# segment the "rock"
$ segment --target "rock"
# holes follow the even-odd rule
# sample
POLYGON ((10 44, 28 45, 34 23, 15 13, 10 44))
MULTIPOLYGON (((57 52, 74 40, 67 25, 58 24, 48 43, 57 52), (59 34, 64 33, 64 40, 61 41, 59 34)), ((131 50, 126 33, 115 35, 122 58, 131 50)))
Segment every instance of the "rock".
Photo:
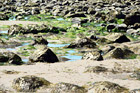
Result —
POLYGON ((69 17, 73 17, 71 18, 76 17, 86 17, 85 13, 80 12, 82 13, 79 12, 78 14, 78 12, 74 13, 69 12, 67 15, 64 16, 68 18, 69 17))
POLYGON ((26 76, 20 77, 16 79, 15 78, 12 84, 13 88, 18 92, 34 92, 39 88, 43 86, 49 86, 51 83, 43 78, 30 75, 26 76))
POLYGON ((16 54, 12 52, 1 52, 0 55, 0 62, 5 63, 14 64, 19 65, 23 64, 22 63, 21 57, 20 57, 16 54))
POLYGON ((108 71, 108 69, 104 67, 98 66, 89 66, 85 68, 85 72, 95 73, 99 73, 103 72, 103 73, 108 71))
POLYGON ((121 33, 112 33, 108 35, 105 37, 109 40, 114 42, 115 43, 119 43, 130 42, 130 39, 127 38, 126 35, 125 35, 121 33))
POLYGON ((118 24, 116 28, 121 32, 126 32, 127 28, 127 25, 125 24, 119 24, 119 26, 118 24))
POLYGON ((101 45, 105 44, 109 44, 113 42, 110 40, 107 39, 109 38, 103 38, 105 37, 101 38, 98 38, 96 42, 99 44, 103 44, 101 45))
POLYGON ((58 83, 54 85, 48 89, 47 89, 44 91, 42 92, 51 93, 85 93, 88 91, 84 90, 86 89, 77 85, 66 83, 61 82, 59 83, 58 83))
POLYGON ((14 25, 10 26, 10 27, 8 31, 8 35, 15 35, 20 33, 24 33, 25 31, 26 30, 22 27, 18 25, 14 25))
POLYGON ((116 24, 110 24, 107 26, 107 30, 110 31, 112 31, 115 27, 116 29, 116 24))
POLYGON ((96 47, 96 43, 94 42, 90 39, 85 37, 85 38, 80 39, 76 42, 69 45, 68 48, 84 48, 82 47, 89 48, 95 48, 96 47))
POLYGON ((130 50, 126 48, 116 48, 112 50, 105 55, 103 56, 105 60, 106 59, 114 58, 117 59, 129 59, 134 58, 132 59, 136 58, 137 55, 133 52, 130 50))
POLYGON ((129 90, 126 88, 114 83, 106 81, 102 81, 98 82, 92 83, 94 84, 90 87, 92 88, 89 88, 88 93, 129 93, 129 90))
POLYGON ((140 35, 140 31, 138 30, 133 29, 129 29, 125 32, 127 32, 127 34, 132 35, 140 35))
POLYGON ((95 60, 99 61, 103 60, 103 58, 99 51, 93 51, 91 52, 85 53, 82 57, 83 60, 95 60))
POLYGON ((43 45, 47 45, 48 43, 47 39, 46 41, 42 36, 35 36, 35 37, 34 41, 32 45, 40 44, 43 45))
POLYGON ((140 17, 140 14, 138 14, 134 13, 134 14, 129 15, 125 18, 124 22, 127 26, 130 25, 134 25, 136 23, 140 23, 140 19, 139 21, 140 17))
POLYGON ((102 55, 105 55, 106 54, 115 48, 114 46, 110 45, 106 45, 102 47, 101 45, 100 49, 102 50, 102 55))
POLYGON ((8 20, 10 18, 5 14, 0 14, 0 20, 8 20))
POLYGON ((133 89, 135 90, 132 90, 128 93, 140 93, 140 89, 133 89))
POLYGON ((59 61, 57 57, 51 50, 52 49, 50 49, 43 45, 39 45, 38 48, 40 49, 38 49, 29 57, 29 61, 32 62, 43 62, 54 63, 59 61))

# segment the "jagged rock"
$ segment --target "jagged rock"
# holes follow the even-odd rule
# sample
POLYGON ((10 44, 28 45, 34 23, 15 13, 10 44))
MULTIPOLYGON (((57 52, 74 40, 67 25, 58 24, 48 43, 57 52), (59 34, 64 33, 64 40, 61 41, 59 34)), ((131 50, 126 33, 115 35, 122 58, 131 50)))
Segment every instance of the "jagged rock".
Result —
POLYGON ((100 52, 98 51, 93 51, 91 52, 85 53, 82 57, 82 59, 87 60, 95 60, 99 61, 103 60, 103 58, 100 52))
POLYGON ((126 48, 115 48, 109 52, 105 55, 102 57, 105 59, 115 58, 118 59, 127 59, 136 58, 137 55, 132 51, 126 48))
POLYGON ((88 91, 83 87, 81 87, 77 85, 66 83, 61 82, 59 83, 58 83, 47 89, 42 92, 53 93, 85 93, 88 91))
POLYGON ((98 66, 89 66, 85 68, 85 72, 90 72, 91 74, 91 72, 95 73, 99 73, 108 71, 108 69, 104 67, 98 66))
POLYGON ((43 86, 49 86, 51 83, 43 78, 30 75, 26 76, 20 77, 16 79, 15 78, 12 84, 13 88, 18 92, 34 92, 39 88, 43 86))
POLYGON ((12 64, 21 65, 22 63, 21 57, 20 57, 16 54, 12 52, 1 52, 0 55, 0 62, 3 63, 7 63, 12 64))
POLYGON ((109 40, 114 42, 115 43, 121 43, 126 42, 130 42, 130 39, 127 38, 126 35, 125 35, 121 33, 112 33, 108 35, 105 37, 109 40))
POLYGON ((108 31, 112 30, 113 29, 116 27, 116 24, 110 24, 106 27, 108 31))
POLYGON ((29 57, 29 61, 32 62, 43 62, 54 63, 59 61, 57 57, 51 50, 52 49, 50 49, 43 45, 39 45, 38 48, 40 49, 38 49, 29 57))
POLYGON ((114 83, 106 81, 102 81, 98 82, 92 83, 94 84, 90 87, 92 88, 89 88, 88 93, 129 93, 129 90, 126 88, 114 83))
POLYGON ((84 48, 82 47, 91 48, 95 48, 96 47, 96 43, 91 40, 92 39, 86 38, 82 38, 80 39, 76 42, 69 45, 68 48, 84 48))
POLYGON ((47 39, 46 41, 42 36, 35 36, 35 37, 34 41, 32 45, 40 44, 43 45, 47 45, 48 43, 47 39))
POLYGON ((26 30, 22 27, 18 25, 14 25, 10 26, 10 27, 8 31, 8 35, 15 35, 20 33, 24 33, 25 31, 26 30))

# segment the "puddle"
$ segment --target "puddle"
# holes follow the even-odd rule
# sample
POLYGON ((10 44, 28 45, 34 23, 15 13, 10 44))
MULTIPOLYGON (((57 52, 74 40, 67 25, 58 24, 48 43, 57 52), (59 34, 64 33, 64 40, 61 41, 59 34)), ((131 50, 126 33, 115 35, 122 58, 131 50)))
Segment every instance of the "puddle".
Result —
POLYGON ((27 63, 29 60, 30 59, 22 59, 23 62, 27 63))
POLYGON ((5 34, 9 33, 8 32, 8 30, 4 30, 6 31, 0 31, 0 33, 5 34))
POLYGON ((27 20, 30 18, 28 17, 23 18, 26 20, 27 20))
POLYGON ((63 21, 65 19, 61 18, 57 18, 58 21, 63 21))
POLYGON ((63 47, 71 44, 49 44, 46 46, 51 47, 63 47))
POLYGON ((15 17, 11 17, 10 19, 9 17, 9 21, 15 21, 17 19, 15 17))
POLYGON ((79 60, 83 57, 81 56, 74 55, 66 54, 65 56, 61 56, 69 59, 71 59, 67 61, 74 61, 79 60))

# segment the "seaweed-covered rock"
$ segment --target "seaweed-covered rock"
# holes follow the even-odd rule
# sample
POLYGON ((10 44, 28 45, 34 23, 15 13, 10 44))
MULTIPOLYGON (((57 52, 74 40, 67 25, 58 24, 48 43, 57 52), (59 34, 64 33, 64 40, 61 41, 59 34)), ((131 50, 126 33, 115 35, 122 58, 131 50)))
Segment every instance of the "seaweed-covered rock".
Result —
POLYGON ((100 52, 98 51, 93 51, 91 52, 85 53, 82 58, 82 59, 87 60, 95 60, 99 61, 103 60, 103 58, 100 52))
POLYGON ((47 45, 48 43, 47 39, 46 41, 42 36, 35 36, 35 37, 34 41, 32 45, 40 44, 43 45, 47 45))
POLYGON ((83 47, 88 48, 95 48, 96 47, 96 43, 94 42, 90 39, 85 37, 85 38, 80 39, 76 42, 72 43, 67 47, 70 48, 85 48, 83 47))
POLYGON ((51 83, 43 78, 30 75, 26 76, 20 77, 16 79, 15 78, 12 84, 13 87, 16 91, 21 92, 34 92, 39 88, 43 86, 49 86, 51 83))
POLYGON ((38 48, 29 58, 29 61, 34 62, 46 62, 51 63, 58 62, 59 61, 57 57, 52 51, 50 51, 52 50, 47 47, 43 45, 38 46, 39 50, 38 48))
POLYGON ((15 35, 20 33, 24 33, 25 31, 26 30, 22 27, 18 25, 14 25, 10 26, 10 27, 8 31, 8 35, 15 35))
POLYGON ((77 85, 66 83, 61 82, 59 83, 58 83, 49 88, 44 91, 44 92, 49 93, 86 93, 86 92, 85 88, 81 87, 77 85))
POLYGON ((21 57, 20 57, 16 54, 12 52, 1 52, 0 55, 0 62, 2 63, 6 63, 19 65, 23 63, 22 62, 21 57))
POLYGON ((85 72, 90 72, 91 74, 91 72, 95 73, 99 73, 108 71, 108 69, 104 67, 98 66, 88 66, 85 68, 85 72))
POLYGON ((106 81, 102 81, 98 82, 92 83, 94 84, 90 87, 92 88, 89 88, 88 93, 129 93, 129 90, 126 88, 114 83, 106 81))

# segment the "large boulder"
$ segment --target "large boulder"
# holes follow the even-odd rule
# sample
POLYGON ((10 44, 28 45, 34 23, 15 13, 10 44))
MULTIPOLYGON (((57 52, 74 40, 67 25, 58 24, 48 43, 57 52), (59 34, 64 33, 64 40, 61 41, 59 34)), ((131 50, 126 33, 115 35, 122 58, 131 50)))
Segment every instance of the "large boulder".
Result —
POLYGON ((88 93, 129 93, 129 90, 126 88, 114 83, 106 81, 102 81, 98 82, 92 83, 94 84, 90 87, 92 88, 89 88, 88 93))
POLYGON ((43 62, 54 63, 59 61, 57 57, 51 50, 52 49, 50 49, 44 45, 39 45, 37 50, 29 57, 29 61, 32 62, 43 62))
POLYGON ((10 27, 8 31, 8 35, 15 35, 20 33, 24 33, 25 31, 26 30, 22 27, 18 25, 14 25, 10 26, 10 27))
POLYGON ((61 82, 59 83, 58 83, 43 91, 43 92, 50 93, 86 93, 87 92, 85 88, 84 87, 80 87, 80 86, 68 83, 65 83, 61 82))
POLYGON ((88 52, 83 55, 82 58, 82 59, 87 60, 95 60, 99 61, 103 60, 103 58, 100 52, 98 51, 91 51, 93 52, 88 52))
POLYGON ((86 38, 82 38, 77 41, 77 42, 72 43, 67 47, 70 48, 95 48, 96 47, 96 43, 93 41, 91 41, 93 40, 88 38, 84 37, 86 38))
POLYGON ((22 64, 22 60, 21 57, 20 57, 16 54, 12 52, 1 52, 0 55, 0 63, 7 63, 12 64, 21 65, 22 64))
POLYGON ((51 83, 43 78, 30 75, 26 76, 20 77, 16 79, 15 78, 12 84, 13 88, 18 92, 34 92, 39 88, 43 86, 49 86, 51 83))

